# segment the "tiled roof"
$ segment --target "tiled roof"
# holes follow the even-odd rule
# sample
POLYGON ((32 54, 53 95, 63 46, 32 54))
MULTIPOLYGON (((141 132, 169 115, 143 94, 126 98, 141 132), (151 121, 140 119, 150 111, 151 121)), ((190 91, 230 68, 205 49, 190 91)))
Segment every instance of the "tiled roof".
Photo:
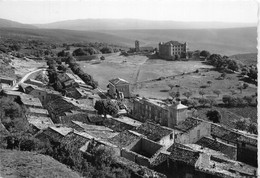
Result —
POLYGON ((226 144, 227 143, 223 143, 208 137, 203 137, 198 141, 195 143, 204 147, 209 148, 213 150, 220 151, 220 152, 232 157, 232 156, 236 155, 236 151, 234 150, 236 150, 234 146, 226 144))
POLYGON ((122 132, 115 136, 115 137, 108 139, 109 142, 120 147, 126 147, 135 141, 141 138, 137 135, 127 130, 126 130, 122 132))
POLYGON ((145 136, 149 139, 153 141, 158 141, 164 137, 172 133, 173 131, 172 129, 155 124, 151 122, 145 122, 147 123, 143 123, 141 126, 137 128, 136 132, 137 132, 145 136))
POLYGON ((176 126, 174 128, 178 130, 180 130, 184 132, 186 132, 192 129, 201 123, 203 121, 198 120, 194 118, 190 118, 190 117, 184 120, 184 121, 180 123, 176 126))
POLYGON ((228 141, 234 143, 242 142, 256 146, 257 146, 257 138, 253 137, 245 136, 247 135, 237 132, 236 132, 230 129, 228 129, 223 126, 222 126, 215 124, 211 124, 211 134, 213 137, 217 137, 223 140, 228 141))
POLYGON ((3 76, 0 76, 0 83, 2 79, 5 80, 13 81, 16 80, 15 78, 3 76))
POLYGON ((60 134, 64 136, 65 136, 69 133, 74 131, 73 130, 72 128, 64 127, 49 127, 50 129, 55 131, 60 134))
POLYGON ((114 78, 116 79, 112 79, 108 81, 114 85, 123 84, 129 84, 129 82, 123 79, 119 78, 114 78))
POLYGON ((257 146, 257 138, 244 136, 245 135, 241 135, 238 137, 238 141, 241 142, 243 142, 247 144, 251 144, 252 145, 257 146))
POLYGON ((43 107, 40 100, 38 99, 40 98, 36 98, 30 95, 21 95, 20 98, 21 98, 21 102, 25 105, 32 106, 41 107, 41 108, 43 107))
POLYGON ((200 155, 200 153, 196 151, 194 151, 188 147, 185 146, 180 144, 175 143, 166 150, 169 152, 170 152, 170 154, 169 158, 175 161, 180 161, 192 166, 195 166, 195 164, 197 161, 200 155))
POLYGON ((92 130, 97 131, 108 131, 112 132, 114 130, 109 129, 108 127, 95 125, 86 124, 78 121, 72 121, 73 123, 83 128, 85 129, 83 130, 90 131, 92 130))
POLYGON ((49 115, 48 114, 48 110, 40 108, 35 108, 29 107, 28 109, 30 113, 41 114, 49 115))
POLYGON ((76 121, 72 121, 72 123, 73 123, 80 127, 84 129, 84 131, 91 135, 92 136, 96 139, 106 139, 111 138, 118 134, 117 132, 112 132, 114 131, 108 128, 103 126, 93 125, 85 124, 81 122, 76 121))
POLYGON ((183 45, 183 44, 177 41, 170 41, 165 43, 166 45, 171 44, 174 46, 183 45))
POLYGON ((66 144, 68 146, 78 149, 78 150, 82 148, 86 143, 87 142, 91 139, 86 137, 85 137, 80 134, 81 133, 70 132, 70 133, 66 135, 66 136, 62 138, 62 143, 66 144))
POLYGON ((42 117, 29 115, 28 117, 27 115, 27 118, 28 122, 36 127, 41 130, 44 129, 48 128, 50 126, 54 126, 53 122, 52 122, 51 118, 47 117, 42 117))
POLYGON ((137 127, 142 125, 142 123, 138 121, 131 118, 124 116, 122 116, 118 118, 111 117, 112 120, 115 120, 126 124, 130 125, 134 127, 137 127))

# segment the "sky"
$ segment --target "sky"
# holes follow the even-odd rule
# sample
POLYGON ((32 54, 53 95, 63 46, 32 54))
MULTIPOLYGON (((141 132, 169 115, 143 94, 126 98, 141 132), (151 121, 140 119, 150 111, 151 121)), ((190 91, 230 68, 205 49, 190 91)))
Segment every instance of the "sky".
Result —
POLYGON ((231 22, 252 23, 256 23, 258 19, 258 5, 256 0, 178 0, 32 0, 0 0, 0 18, 2 18, 28 24, 39 24, 48 23, 65 20, 84 19, 90 18, 95 19, 116 19, 129 18, 133 19, 156 20, 188 21, 210 21, 231 22))

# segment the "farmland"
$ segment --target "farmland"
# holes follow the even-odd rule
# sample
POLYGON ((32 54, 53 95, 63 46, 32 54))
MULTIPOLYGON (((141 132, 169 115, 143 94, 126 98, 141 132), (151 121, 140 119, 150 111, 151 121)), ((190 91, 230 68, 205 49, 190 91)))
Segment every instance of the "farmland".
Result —
MULTIPOLYGON (((240 94, 240 92, 237 88, 240 83, 239 79, 236 74, 228 74, 225 80, 218 80, 215 78, 219 77, 220 73, 212 69, 212 66, 204 64, 200 61, 168 61, 157 59, 149 59, 145 56, 132 56, 126 57, 116 54, 111 56, 107 57, 105 61, 94 61, 90 62, 82 61, 79 62, 84 71, 92 75, 98 81, 101 88, 105 90, 109 80, 116 77, 123 78, 131 83, 133 93, 138 94, 141 96, 150 97, 166 98, 169 97, 168 91, 171 89, 167 86, 170 84, 179 85, 180 93, 189 90, 193 91, 193 97, 200 97, 198 91, 203 89, 207 95, 216 97, 220 101, 223 94, 230 94, 231 90, 234 90, 235 94, 240 94), (218 98, 212 91, 219 88, 222 92, 218 98), (207 81, 212 81, 212 83, 208 85, 207 81), (149 81, 149 80, 156 79, 158 80, 149 81), (198 68, 199 72, 195 73, 198 68), (170 76, 175 76, 174 78, 170 76)), ((250 85, 248 88, 242 91, 242 95, 254 94, 257 90, 255 85, 250 85)), ((173 90, 177 90, 175 87, 173 90)))

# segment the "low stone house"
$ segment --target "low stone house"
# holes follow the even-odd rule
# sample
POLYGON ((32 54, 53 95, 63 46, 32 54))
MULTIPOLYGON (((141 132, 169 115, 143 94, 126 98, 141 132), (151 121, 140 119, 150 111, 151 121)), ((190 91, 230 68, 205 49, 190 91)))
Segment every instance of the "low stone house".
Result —
POLYGON ((196 142, 196 144, 201 145, 199 146, 210 148, 210 149, 218 151, 228 156, 230 159, 237 160, 237 147, 215 139, 208 137, 202 137, 201 139, 196 142))
POLYGON ((174 137, 175 133, 173 129, 167 127, 161 126, 157 124, 150 122, 146 122, 144 123, 136 129, 136 132, 141 134, 145 136, 147 138, 161 145, 162 145, 167 148, 174 143, 174 137))
POLYGON ((223 177, 227 178, 248 177, 256 177, 256 168, 230 159, 226 157, 221 153, 210 149, 201 147, 197 145, 192 144, 184 145, 175 143, 169 148, 165 152, 161 152, 154 161, 151 165, 153 169, 164 174, 168 177, 174 177, 178 174, 178 177, 189 178, 218 178, 223 177))
POLYGON ((113 98, 125 98, 123 97, 127 98, 131 97, 130 88, 130 83, 127 81, 123 79, 119 78, 114 78, 116 79, 111 79, 109 82, 108 86, 106 87, 110 88, 108 90, 108 94, 113 98))
POLYGON ((142 123, 138 121, 133 119, 126 116, 121 116, 117 118, 111 116, 107 116, 107 117, 104 121, 104 125, 110 128, 115 131, 120 132, 126 130, 134 130, 138 127, 142 125, 142 123))
POLYGON ((35 137, 41 140, 41 141, 45 141, 47 140, 56 142, 60 143, 63 138, 68 134, 74 131, 74 129, 68 127, 56 126, 50 126, 52 127, 48 127, 48 128, 43 130, 35 135, 35 137))
POLYGON ((6 86, 5 85, 9 87, 11 87, 15 85, 16 81, 16 79, 14 78, 2 76, 0 76, 0 84, 2 84, 2 86, 6 86))
POLYGON ((190 143, 194 143, 201 139, 203 137, 210 136, 211 132, 211 124, 208 122, 194 118, 188 117, 187 119, 179 123, 178 125, 174 127, 175 133, 175 142, 177 142, 183 144, 190 143))
POLYGON ((226 128, 226 127, 216 124, 212 124, 211 127, 211 133, 212 137, 223 142, 230 144, 237 147, 237 160, 253 166, 257 167, 257 135, 250 134, 250 135, 236 131, 236 130, 226 128))

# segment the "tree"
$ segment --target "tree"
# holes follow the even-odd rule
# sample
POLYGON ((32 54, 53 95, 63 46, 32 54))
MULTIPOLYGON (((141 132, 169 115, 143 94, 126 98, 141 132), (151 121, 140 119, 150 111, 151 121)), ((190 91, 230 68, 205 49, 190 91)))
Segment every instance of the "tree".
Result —
POLYGON ((200 59, 200 50, 197 50, 193 52, 193 58, 198 59, 200 59))
POLYGON ((230 69, 234 71, 238 71, 239 67, 238 63, 234 60, 230 59, 228 60, 227 61, 227 65, 228 69, 230 69))
POLYGON ((200 104, 204 106, 209 103, 209 100, 205 98, 199 98, 199 100, 198 100, 200 104))
POLYGON ((249 69, 249 73, 247 74, 249 78, 253 80, 257 80, 257 67, 252 67, 249 69))
POLYGON ((251 122, 248 127, 247 129, 248 131, 249 132, 257 135, 258 133, 257 124, 256 124, 252 122, 251 122))
POLYGON ((236 90, 230 90, 231 94, 233 95, 237 94, 236 90))
POLYGON ((191 51, 187 51, 187 55, 189 59, 192 58, 193 54, 193 52, 191 51))
POLYGON ((113 53, 114 52, 113 48, 109 47, 104 47, 101 49, 99 50, 103 53, 101 54, 109 53, 113 53))
POLYGON ((212 83, 212 81, 207 81, 207 83, 209 86, 210 87, 212 83))
POLYGON ((204 90, 200 90, 199 93, 202 97, 206 94, 204 90))
POLYGON ((72 54, 74 56, 83 56, 88 54, 81 48, 77 48, 79 49, 74 50, 72 54))
POLYGON ((111 100, 107 99, 108 100, 100 100, 96 101, 94 108, 98 111, 98 114, 102 114, 106 117, 107 114, 114 115, 116 115, 118 113, 119 109, 116 103, 111 100))
POLYGON ((102 56, 101 55, 100 60, 105 60, 105 58, 106 57, 102 56))
POLYGON ((65 50, 63 50, 57 53, 58 58, 59 57, 65 57, 69 56, 69 52, 65 52, 65 50))
POLYGON ((187 97, 187 99, 191 98, 189 97, 192 96, 192 92, 191 91, 187 91, 182 94, 186 97, 187 97))
POLYGON ((174 86, 175 85, 171 83, 167 85, 171 88, 169 89, 172 90, 174 86))
POLYGON ((247 128, 247 123, 246 119, 242 118, 241 119, 235 122, 235 128, 241 130, 246 130, 247 128))
POLYGON ((202 56, 206 58, 207 58, 211 55, 210 54, 208 51, 204 50, 200 52, 200 56, 202 56))
POLYGON ((221 90, 213 90, 213 93, 217 95, 219 98, 220 93, 221 95, 221 90))
POLYGON ((209 120, 213 122, 214 123, 219 123, 222 117, 219 111, 217 110, 209 110, 206 114, 206 115, 208 119, 209 120))
POLYGON ((174 57, 174 60, 179 60, 180 59, 180 55, 176 54, 174 57))
POLYGON ((250 106, 253 101, 253 97, 251 96, 244 96, 243 99, 247 102, 248 106, 249 104, 250 106))

